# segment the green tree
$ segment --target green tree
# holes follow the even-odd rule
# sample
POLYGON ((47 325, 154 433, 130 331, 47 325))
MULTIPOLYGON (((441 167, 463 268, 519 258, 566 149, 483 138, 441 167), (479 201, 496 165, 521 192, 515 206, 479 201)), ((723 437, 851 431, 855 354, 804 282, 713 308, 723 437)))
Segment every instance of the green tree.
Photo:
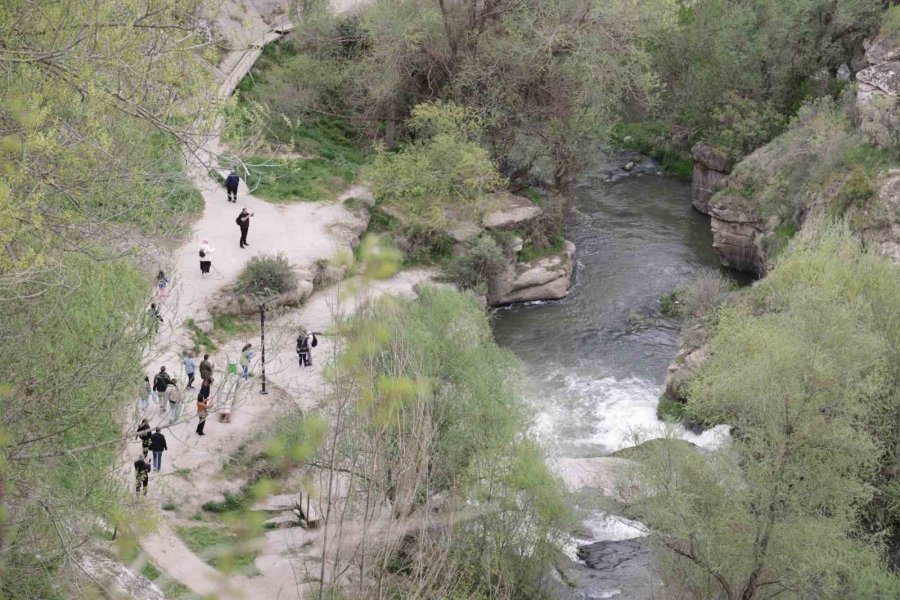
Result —
POLYGON ((734 427, 731 446, 705 455, 672 443, 657 455, 645 457, 640 476, 644 492, 636 497, 629 510, 654 530, 672 585, 700 596, 746 600, 769 598, 853 598, 856 589, 870 589, 872 599, 893 597, 900 588, 900 581, 879 571, 882 558, 877 540, 863 533, 860 525, 873 498, 872 484, 881 481, 880 456, 892 456, 897 406, 896 327, 900 302, 887 299, 886 290, 900 291, 900 277, 883 260, 865 253, 845 227, 825 228, 815 234, 807 233, 784 255, 771 275, 749 294, 747 304, 722 308, 710 342, 710 355, 690 385, 687 409, 693 417, 707 423, 727 423, 734 427))
POLYGON ((381 149, 366 174, 371 182, 377 200, 400 211, 415 227, 429 231, 443 228, 451 217, 482 210, 486 194, 501 188, 503 181, 488 153, 480 144, 481 122, 471 111, 451 103, 422 104, 413 109, 409 125, 417 139, 394 153, 381 149))

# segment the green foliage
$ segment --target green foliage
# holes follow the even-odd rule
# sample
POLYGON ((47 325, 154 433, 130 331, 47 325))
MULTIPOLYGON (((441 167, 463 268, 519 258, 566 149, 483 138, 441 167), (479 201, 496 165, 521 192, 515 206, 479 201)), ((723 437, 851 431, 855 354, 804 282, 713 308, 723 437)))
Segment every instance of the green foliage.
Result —
POLYGON ((714 115, 715 120, 714 133, 710 135, 713 145, 722 150, 733 159, 739 159, 770 140, 784 129, 786 118, 770 105, 750 98, 742 97, 734 93, 728 93, 714 115))
POLYGON ((517 257, 520 262, 530 262, 558 254, 565 248, 565 239, 560 235, 556 235, 551 238, 548 244, 541 247, 537 247, 531 243, 525 243, 519 252, 517 257))
POLYGON ((661 295, 659 299, 660 311, 663 315, 677 317, 680 313, 680 297, 683 293, 683 289, 676 289, 670 292, 666 292, 661 295))
POLYGON ((671 133, 663 123, 656 121, 618 123, 612 130, 611 138, 614 144, 619 147, 635 151, 653 158, 659 162, 665 172, 678 177, 685 178, 692 177, 694 164, 689 154, 678 146, 673 140, 671 133))
POLYGON ((60 547, 57 528, 64 530, 72 545, 93 536, 92 528, 99 518, 107 522, 117 522, 122 486, 111 474, 118 459, 122 425, 116 419, 123 407, 133 404, 141 377, 141 354, 146 342, 142 323, 148 286, 141 274, 124 261, 96 251, 102 262, 77 253, 61 256, 60 271, 42 273, 45 278, 21 282, 15 297, 0 297, 0 355, 6 368, 0 391, 0 476, 4 481, 4 538, 18 543, 0 547, 0 595, 9 598, 66 596, 66 556, 71 547, 60 547), (28 591, 26 582, 46 586, 46 592, 28 591))
POLYGON ((666 104, 661 111, 663 119, 685 132, 684 139, 720 142, 737 158, 778 132, 780 118, 792 115, 803 102, 819 97, 836 95, 843 84, 832 77, 839 65, 852 63, 863 39, 869 36, 877 25, 881 9, 879 0, 764 0, 757 2, 735 2, 728 0, 706 0, 692 3, 660 3, 669 8, 668 17, 648 24, 643 33, 659 77, 666 85, 666 104))
POLYGON ((192 342, 192 350, 195 354, 203 351, 212 353, 218 350, 218 345, 209 334, 198 325, 194 319, 187 319, 184 323, 184 327, 188 329, 192 342))
POLYGON ((254 564, 255 559, 259 552, 241 533, 230 527, 187 526, 178 526, 175 531, 188 548, 194 553, 200 556, 211 566, 226 573, 234 573, 257 574, 254 564))
POLYGON ((208 501, 203 504, 201 508, 205 511, 215 513, 223 513, 245 511, 249 506, 249 498, 245 495, 234 494, 226 492, 222 501, 208 501))
MULTIPOLYGON (((413 506, 429 503, 438 491, 453 505, 479 507, 475 515, 454 525, 447 543, 448 558, 428 567, 442 570, 429 584, 455 590, 459 597, 481 597, 493 593, 524 598, 541 598, 543 576, 557 552, 556 546, 568 512, 557 479, 550 473, 537 446, 524 434, 529 420, 516 388, 519 367, 514 357, 493 342, 487 317, 471 294, 426 287, 415 301, 386 299, 369 306, 341 328, 348 342, 333 375, 338 385, 353 385, 360 393, 353 415, 364 417, 368 448, 378 448, 378 465, 385 465, 387 471, 374 480, 386 485, 395 500, 394 513, 411 511, 413 506), (428 465, 417 477, 409 480, 409 465, 428 465)), ((415 543, 426 554, 445 542, 425 535, 415 543)), ((393 572, 405 572, 408 553, 390 558, 393 572)), ((404 579, 388 579, 400 598, 404 595, 404 579)))
POLYGON ((479 120, 469 111, 450 103, 435 103, 417 106, 414 110, 409 126, 420 135, 416 141, 394 153, 380 149, 366 173, 378 201, 399 210, 409 222, 421 228, 433 230, 442 228, 447 224, 450 211, 475 211, 484 195, 500 188, 503 182, 486 150, 478 144, 480 128, 479 120))
POLYGON ((508 261, 503 251, 491 235, 482 235, 461 255, 453 258, 447 265, 444 271, 445 277, 462 289, 471 289, 490 280, 502 271, 508 261))
POLYGON ((787 597, 853 598, 856 586, 897 590, 897 579, 880 571, 880 546, 858 532, 864 515, 874 531, 895 527, 899 514, 885 503, 880 491, 893 480, 897 427, 900 326, 900 276, 886 261, 864 252, 845 227, 834 226, 801 235, 779 259, 773 272, 749 292, 750 304, 721 308, 711 341, 709 355, 689 386, 687 415, 706 423, 727 423, 735 427, 730 449, 704 454, 675 448, 645 458, 641 479, 648 492, 632 505, 633 514, 659 533, 663 559, 669 583, 704 597, 757 597, 763 580, 789 592, 787 597), (830 553, 809 554, 804 547, 830 548, 830 553))
POLYGON ((276 255, 258 255, 251 258, 239 276, 235 285, 235 292, 239 294, 247 294, 263 298, 291 292, 297 289, 299 278, 284 253, 276 255))
POLYGON ((269 159, 253 155, 244 165, 244 179, 255 196, 275 202, 311 201, 331 200, 354 180, 357 165, 339 160, 333 160, 318 158, 282 159, 269 159))
POLYGON ((881 17, 880 34, 884 37, 895 42, 900 41, 900 6, 894 5, 883 12, 881 17))
POLYGON ((142 25, 146 6, 134 0, 103 0, 91 4, 42 6, 19 2, 6 5, 0 20, 0 38, 8 41, 0 60, 7 76, 0 85, 3 127, 0 147, 0 243, 5 250, 0 256, 0 271, 32 267, 58 243, 68 248, 86 241, 88 246, 110 236, 109 220, 138 224, 147 233, 167 235, 179 220, 171 218, 173 210, 196 211, 196 198, 184 184, 179 152, 172 154, 172 133, 199 117, 209 118, 210 105, 199 92, 210 80, 209 74, 195 66, 196 38, 183 25, 191 19, 193 7, 171 0, 162 0, 153 9, 154 28, 142 25), (56 237, 61 230, 68 232, 62 242, 56 237))

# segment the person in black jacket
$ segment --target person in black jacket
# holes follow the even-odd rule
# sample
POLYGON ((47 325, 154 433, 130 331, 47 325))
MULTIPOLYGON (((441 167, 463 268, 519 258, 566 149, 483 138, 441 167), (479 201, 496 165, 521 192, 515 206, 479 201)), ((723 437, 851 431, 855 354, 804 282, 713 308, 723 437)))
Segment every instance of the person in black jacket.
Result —
POLYGON ((240 242, 240 247, 243 248, 249 245, 247 241, 247 236, 249 228, 249 221, 253 214, 248 211, 247 208, 243 208, 242 211, 236 219, 236 223, 240 228, 241 233, 240 242))
POLYGON ((149 473, 151 469, 150 465, 146 461, 144 456, 140 456, 134 462, 136 482, 135 489, 135 493, 140 493, 143 486, 143 495, 147 495, 149 477, 149 473))
POLYGON ((148 455, 150 443, 151 428, 146 418, 143 418, 137 430, 137 436, 141 441, 143 458, 146 459, 148 455))
POLYGON ((228 201, 236 203, 237 194, 240 180, 239 176, 233 168, 225 179, 225 185, 227 193, 227 197, 228 201))
POLYGON ((172 393, 170 390, 170 385, 174 390, 175 380, 166 371, 165 366, 162 366, 157 374, 154 378, 153 389, 158 402, 160 406, 160 412, 166 412, 166 400, 173 402, 172 393))
POLYGON ((152 453, 152 469, 158 472, 161 471, 161 460, 163 451, 167 451, 167 445, 165 436, 161 432, 161 428, 157 427, 150 437, 150 449, 152 453))
POLYGON ((312 358, 311 354, 312 348, 317 345, 317 340, 314 333, 301 329, 296 341, 296 351, 298 355, 299 363, 301 367, 305 366, 309 367, 312 366, 312 358))

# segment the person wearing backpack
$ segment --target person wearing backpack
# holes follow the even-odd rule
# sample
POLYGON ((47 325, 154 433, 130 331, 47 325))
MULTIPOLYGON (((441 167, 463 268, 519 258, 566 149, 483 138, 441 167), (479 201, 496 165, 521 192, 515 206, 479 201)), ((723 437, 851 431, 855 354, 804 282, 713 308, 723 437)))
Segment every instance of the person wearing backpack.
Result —
POLYGON ((249 245, 247 241, 247 236, 249 229, 249 224, 250 218, 255 214, 248 211, 247 208, 243 208, 242 211, 236 219, 236 223, 240 228, 241 233, 240 242, 240 247, 243 248, 249 245))
POLYGON ((209 243, 208 239, 203 239, 199 251, 200 265, 201 277, 209 275, 211 264, 211 253, 215 250, 209 243))
POLYGON ((141 455, 134 462, 136 482, 135 493, 140 493, 143 487, 143 495, 147 495, 149 476, 152 467, 146 462, 146 455, 141 455))
POLYGON ((166 412, 165 401, 173 402, 170 389, 174 389, 175 381, 166 371, 165 366, 162 366, 154 379, 154 384, 153 388, 157 399, 160 405, 160 412, 166 412))
POLYGON ((296 351, 298 355, 299 363, 301 367, 305 366, 309 367, 312 366, 311 348, 317 346, 317 340, 315 334, 302 329, 297 338, 296 347, 296 351))
POLYGON ((225 179, 225 186, 227 193, 227 198, 229 202, 236 202, 236 201, 240 178, 235 169, 233 168, 225 179))

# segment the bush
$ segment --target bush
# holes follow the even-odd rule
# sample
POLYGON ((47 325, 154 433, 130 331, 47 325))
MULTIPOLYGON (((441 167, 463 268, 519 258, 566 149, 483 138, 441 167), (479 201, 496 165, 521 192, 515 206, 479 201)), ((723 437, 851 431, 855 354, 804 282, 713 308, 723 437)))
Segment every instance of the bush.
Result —
POLYGON ((298 278, 287 257, 282 254, 276 255, 262 255, 253 257, 238 278, 235 289, 238 294, 245 294, 260 297, 268 297, 291 292, 297 289, 298 283, 298 278))
POLYGON ((701 272, 693 282, 678 297, 682 304, 681 311, 684 316, 696 318, 704 318, 712 314, 722 302, 726 295, 734 289, 735 285, 733 281, 717 269, 708 269, 701 272))
POLYGON ((711 137, 714 145, 724 151, 731 159, 738 160, 770 140, 783 130, 786 119, 770 104, 743 97, 735 93, 729 93, 716 112, 714 117, 717 123, 715 132, 711 137))
POLYGON ((434 103, 416 106, 409 124, 421 137, 396 152, 381 149, 366 173, 378 201, 400 210, 409 223, 424 229, 442 229, 448 222, 448 211, 456 209, 470 211, 476 210, 485 194, 501 188, 503 181, 487 151, 480 146, 480 121, 466 110, 450 103, 434 103))
POLYGON ((482 235, 475 242, 463 255, 456 257, 450 261, 445 270, 445 277, 463 289, 471 289, 492 279, 502 271, 507 264, 508 260, 503 251, 491 235, 482 235))

